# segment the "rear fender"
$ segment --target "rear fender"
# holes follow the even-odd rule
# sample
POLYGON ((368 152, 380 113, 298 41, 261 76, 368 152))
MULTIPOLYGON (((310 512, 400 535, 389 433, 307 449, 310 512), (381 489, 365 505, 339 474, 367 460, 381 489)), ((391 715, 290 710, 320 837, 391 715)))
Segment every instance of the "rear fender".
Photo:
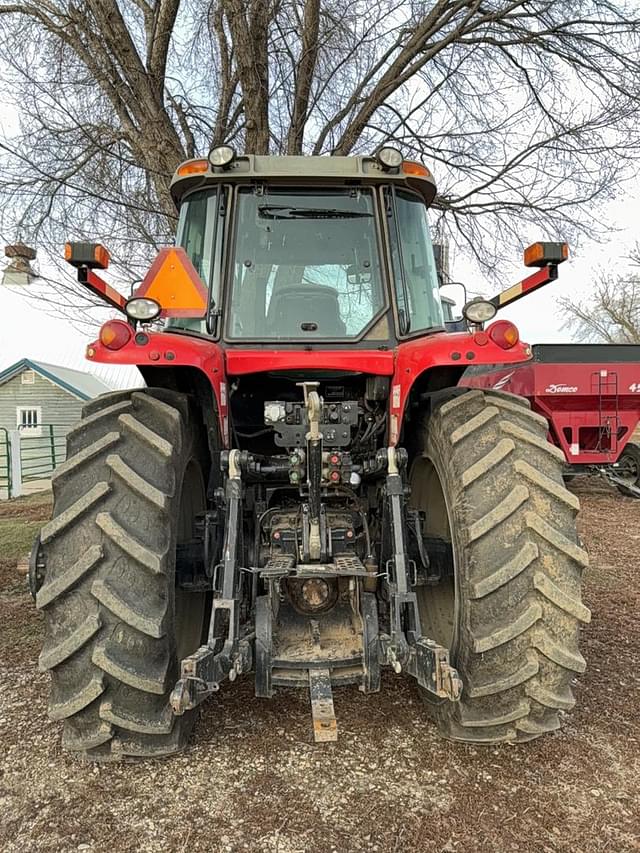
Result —
POLYGON ((471 365, 514 364, 525 362, 531 359, 531 349, 529 345, 519 341, 513 348, 506 350, 494 343, 487 335, 467 332, 455 333, 441 332, 403 343, 398 346, 391 392, 390 419, 390 444, 398 444, 409 404, 419 394, 457 385, 467 367, 471 365))
POLYGON ((184 335, 148 332, 146 342, 137 343, 134 336, 126 345, 117 350, 110 350, 97 341, 87 347, 86 356, 89 361, 99 363, 137 366, 150 387, 164 387, 182 391, 198 392, 206 408, 207 401, 201 390, 209 386, 213 395, 211 402, 211 418, 217 418, 222 444, 225 448, 229 448, 228 394, 222 349, 214 342, 184 335), (206 384, 199 380, 200 374, 206 378, 206 384))

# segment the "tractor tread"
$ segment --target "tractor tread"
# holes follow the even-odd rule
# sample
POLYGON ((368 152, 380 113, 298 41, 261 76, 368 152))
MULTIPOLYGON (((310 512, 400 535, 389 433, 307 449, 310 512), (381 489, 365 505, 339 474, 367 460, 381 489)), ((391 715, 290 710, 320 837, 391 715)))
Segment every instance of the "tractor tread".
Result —
POLYGON ((173 454, 173 448, 172 444, 157 433, 143 424, 135 417, 128 413, 120 415, 118 420, 123 427, 166 459, 170 459, 173 454))
POLYGON ((474 598, 481 598, 506 585, 529 567, 531 563, 539 557, 539 550, 536 544, 527 541, 516 555, 490 575, 470 585, 471 593, 474 598))
POLYGON ((540 593, 557 607, 565 611, 579 621, 585 623, 589 623, 591 619, 591 611, 582 602, 570 596, 562 590, 541 571, 534 572, 533 582, 536 589, 540 593))
POLYGON ((496 395, 500 401, 505 401, 519 408, 513 408, 512 411, 519 413, 519 409, 531 410, 531 405, 529 400, 512 392, 504 390, 486 389, 482 393, 487 395, 487 397, 493 402, 494 395, 496 395))
POLYGON ((185 736, 178 726, 174 726, 170 732, 160 737, 138 733, 127 734, 120 732, 113 746, 114 752, 124 756, 139 758, 156 758, 171 754, 181 750, 186 745, 185 736))
POLYGON ((113 729, 111 725, 99 720, 91 728, 80 731, 76 731, 74 727, 70 724, 64 727, 62 738, 62 747, 66 750, 76 752, 85 752, 103 745, 112 739, 113 735, 113 729))
POLYGON ((41 531, 46 575, 35 601, 45 616, 45 641, 38 665, 51 676, 49 716, 63 723, 62 748, 94 761, 118 760, 127 755, 167 755, 185 747, 196 716, 192 710, 177 718, 170 709, 169 692, 179 677, 174 601, 174 557, 180 510, 179 485, 192 460, 201 468, 206 439, 189 397, 162 388, 110 393, 83 406, 84 419, 71 430, 68 443, 68 460, 54 483, 54 518, 41 531))
POLYGON ((149 420, 155 423, 163 423, 174 435, 171 445, 173 450, 180 452, 181 448, 181 434, 180 425, 182 416, 186 411, 182 404, 186 402, 186 397, 171 392, 172 404, 169 404, 156 395, 157 389, 150 393, 135 392, 132 396, 135 411, 141 410, 149 420))
POLYGON ((451 442, 455 445, 472 434, 477 430, 486 425, 486 423, 500 413, 496 407, 488 406, 482 410, 468 421, 464 423, 451 433, 451 442))
POLYGON ((466 393, 454 396, 445 402, 440 407, 440 412, 444 415, 448 415, 452 414, 460 407, 467 408, 470 402, 475 399, 482 400, 484 393, 482 390, 476 389, 469 389, 466 393))
POLYGON ((559 551, 562 552, 577 563, 584 567, 588 566, 588 555, 586 551, 578 545, 567 538, 559 531, 544 520, 536 513, 531 512, 526 514, 525 519, 527 526, 533 530, 542 538, 559 551))
POLYGON ((488 651, 511 641, 522 634, 534 625, 541 619, 543 612, 541 605, 538 603, 532 603, 518 616, 512 619, 505 625, 484 636, 478 636, 474 641, 474 649, 476 653, 480 653, 488 651))
MULTIPOLYGON (((119 401, 102 408, 96 408, 91 413, 75 424, 70 429, 67 433, 67 441, 73 441, 77 438, 81 438, 93 432, 92 427, 99 425, 104 421, 120 414, 130 409, 130 402, 128 398, 125 400, 119 401)), ((83 411, 87 411, 87 404, 85 404, 83 411)))
POLYGON ((516 471, 533 485, 537 486, 558 500, 563 502, 576 512, 579 510, 579 500, 573 493, 569 491, 561 484, 537 470, 527 462, 523 460, 517 460, 514 465, 516 471))
POLYGON ((516 722, 516 729, 526 734, 538 736, 556 730, 560 728, 560 721, 557 715, 555 715, 540 721, 530 717, 521 719, 516 722))
POLYGON ((527 487, 519 484, 514 486, 506 497, 493 507, 484 515, 479 519, 470 525, 468 535, 471 542, 487 534, 512 515, 528 500, 530 494, 527 487))
POLYGON ((52 691, 52 695, 50 700, 48 709, 49 717, 53 720, 62 720, 68 718, 81 711, 89 705, 103 693, 105 689, 104 677, 102 673, 95 673, 87 683, 80 687, 78 691, 69 695, 65 698, 58 699, 56 691, 52 691))
POLYGON ((78 521, 80 517, 88 512, 95 504, 106 496, 110 490, 110 485, 106 482, 98 482, 85 494, 79 498, 70 506, 59 515, 54 518, 43 527, 41 533, 41 543, 46 544, 61 533, 66 528, 78 521))
POLYGON ((96 515, 96 524, 108 538, 130 557, 156 575, 164 572, 161 558, 150 549, 146 547, 125 530, 122 526, 118 524, 110 513, 106 512, 96 515))
POLYGON ((525 692, 529 697, 547 708, 565 710, 570 710, 575 704, 575 698, 568 687, 563 693, 555 692, 542 686, 543 685, 533 680, 526 685, 525 692))
POLYGON ((160 638, 164 636, 163 623, 166 607, 161 608, 159 612, 152 615, 146 615, 136 610, 104 579, 96 579, 91 588, 92 595, 115 615, 135 629, 153 638, 160 638))
POLYGON ((107 411, 110 414, 116 411, 116 407, 120 407, 120 411, 130 406, 130 402, 132 394, 131 390, 119 390, 106 393, 84 403, 82 410, 83 424, 94 424, 95 420, 89 420, 93 415, 107 411))
POLYGON ((522 406, 506 396, 499 395, 495 392, 487 392, 487 398, 491 405, 499 407, 503 412, 507 412, 521 417, 525 417, 528 421, 531 421, 538 425, 548 429, 548 422, 546 418, 533 411, 528 407, 522 406))
POLYGON ((469 486, 476 480, 488 472, 493 467, 499 463, 509 455, 515 448, 515 443, 510 439, 502 439, 496 446, 483 457, 465 470, 462 474, 462 482, 463 486, 469 486))
POLYGON ((112 656, 108 654, 106 643, 98 643, 94 648, 92 656, 93 663, 105 672, 123 683, 143 692, 162 695, 166 692, 167 674, 169 662, 168 658, 158 666, 154 670, 149 662, 145 662, 145 668, 143 672, 135 670, 132 666, 117 660, 112 656))
POLYGON ((151 717, 134 717, 115 709, 111 701, 102 701, 99 711, 100 718, 122 729, 145 734, 165 735, 171 732, 176 719, 168 705, 164 709, 163 713, 155 718, 151 717))
POLYGON ((530 712, 530 703, 524 699, 513 709, 500 715, 491 717, 471 717, 466 715, 463 708, 461 711, 460 722, 463 727, 476 728, 500 726, 513 722, 527 716, 530 712))
POLYGON ((509 421, 503 421, 500 425, 501 432, 525 442, 534 448, 542 451, 564 465, 566 464, 565 456, 562 450, 549 442, 546 438, 535 433, 530 429, 526 429, 509 421))
POLYGON ((54 488, 64 479, 81 467, 98 456, 105 450, 116 444, 120 437, 118 432, 110 432, 89 446, 67 459, 58 466, 53 473, 51 478, 54 488))
POLYGON ((469 684, 465 689, 465 693, 472 698, 476 698, 499 694, 528 682, 534 676, 538 674, 539 670, 539 663, 537 655, 535 651, 528 651, 526 658, 526 662, 514 672, 508 676, 479 684, 469 684))
POLYGON ((45 642, 45 646, 39 658, 39 670, 43 672, 57 667, 73 655, 80 649, 100 630, 102 624, 100 616, 96 613, 89 615, 73 630, 62 639, 52 638, 49 644, 45 642))
POLYGON ((70 568, 53 580, 44 583, 36 595, 36 605, 39 610, 46 607, 64 593, 70 590, 81 578, 94 569, 103 556, 102 546, 92 545, 70 568))
MULTIPOLYGON (((426 414, 421 456, 417 455, 410 475, 415 508, 426 511, 426 523, 434 519, 426 534, 452 540, 459 580, 458 619, 451 659, 462 677, 463 691, 460 703, 438 701, 424 694, 430 711, 445 738, 475 743, 524 742, 559 728, 561 714, 574 707, 573 680, 587 666, 578 648, 580 626, 590 620, 590 612, 580 597, 581 577, 589 559, 576 533, 577 498, 565 489, 562 476, 566 462, 563 453, 548 442, 548 421, 531 410, 526 401, 496 391, 451 389, 452 398, 426 414), (447 500, 446 513, 428 511, 436 480, 447 500)), ((449 628, 439 615, 429 616, 430 589, 418 590, 427 635, 446 645, 449 628)), ((450 592, 444 587, 432 614, 448 613, 450 592)))
POLYGON ((454 741, 486 745, 493 745, 497 743, 515 743, 518 739, 518 734, 513 725, 508 725, 496 727, 464 727, 457 721, 452 723, 449 729, 443 733, 447 738, 454 741))
POLYGON ((586 668, 586 662, 581 654, 571 652, 551 637, 548 631, 539 629, 535 635, 534 642, 536 649, 548 659, 567 670, 579 673, 583 673, 586 668))
POLYGON ((158 489, 141 476, 129 465, 125 462, 119 454, 110 454, 106 460, 106 464, 116 476, 141 497, 147 500, 164 512, 168 504, 168 500, 171 496, 158 489))

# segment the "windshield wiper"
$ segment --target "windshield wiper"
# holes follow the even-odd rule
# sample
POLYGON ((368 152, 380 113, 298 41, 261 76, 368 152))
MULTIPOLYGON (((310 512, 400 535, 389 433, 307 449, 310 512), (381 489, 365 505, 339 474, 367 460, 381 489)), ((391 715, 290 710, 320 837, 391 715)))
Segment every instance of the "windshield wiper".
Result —
POLYGON ((373 218, 373 213, 326 208, 316 208, 270 205, 272 206, 259 206, 258 210, 261 217, 268 219, 337 219, 366 218, 373 218))

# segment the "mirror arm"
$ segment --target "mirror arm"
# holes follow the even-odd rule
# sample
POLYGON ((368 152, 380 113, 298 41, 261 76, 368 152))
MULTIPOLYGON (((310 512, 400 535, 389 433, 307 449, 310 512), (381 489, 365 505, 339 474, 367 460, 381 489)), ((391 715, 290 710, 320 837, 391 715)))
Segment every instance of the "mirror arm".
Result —
POLYGON ((126 298, 107 283, 91 269, 85 266, 80 266, 77 270, 78 281, 110 306, 125 314, 126 314, 125 306, 127 302, 126 298))
POLYGON ((497 294, 488 300, 499 310, 558 278, 558 264, 550 264, 537 270, 531 275, 505 290, 497 294))

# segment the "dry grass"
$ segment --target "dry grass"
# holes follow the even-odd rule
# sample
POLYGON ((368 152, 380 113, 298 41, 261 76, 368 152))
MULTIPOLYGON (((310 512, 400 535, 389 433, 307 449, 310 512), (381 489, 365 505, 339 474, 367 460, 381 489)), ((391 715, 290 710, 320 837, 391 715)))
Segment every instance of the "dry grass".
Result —
POLYGON ((7 853, 33 851, 159 851, 318 853, 372 851, 381 853, 515 851, 622 852, 640 850, 640 750, 639 614, 640 582, 636 560, 640 535, 640 504, 607 491, 592 493, 581 488, 581 530, 593 560, 586 577, 586 598, 594 617, 584 633, 583 648, 590 667, 577 685, 578 705, 566 718, 563 731, 527 745, 475 748, 442 742, 426 718, 412 683, 387 675, 382 693, 366 697, 351 689, 335 693, 341 739, 336 745, 313 746, 307 697, 302 693, 282 690, 274 700, 254 700, 249 677, 227 686, 206 706, 189 752, 167 761, 94 767, 78 763, 59 751, 59 726, 46 720, 47 678, 36 671, 41 623, 26 595, 7 584, 0 596, 0 735, 4 750, 0 763, 0 846, 7 853))

